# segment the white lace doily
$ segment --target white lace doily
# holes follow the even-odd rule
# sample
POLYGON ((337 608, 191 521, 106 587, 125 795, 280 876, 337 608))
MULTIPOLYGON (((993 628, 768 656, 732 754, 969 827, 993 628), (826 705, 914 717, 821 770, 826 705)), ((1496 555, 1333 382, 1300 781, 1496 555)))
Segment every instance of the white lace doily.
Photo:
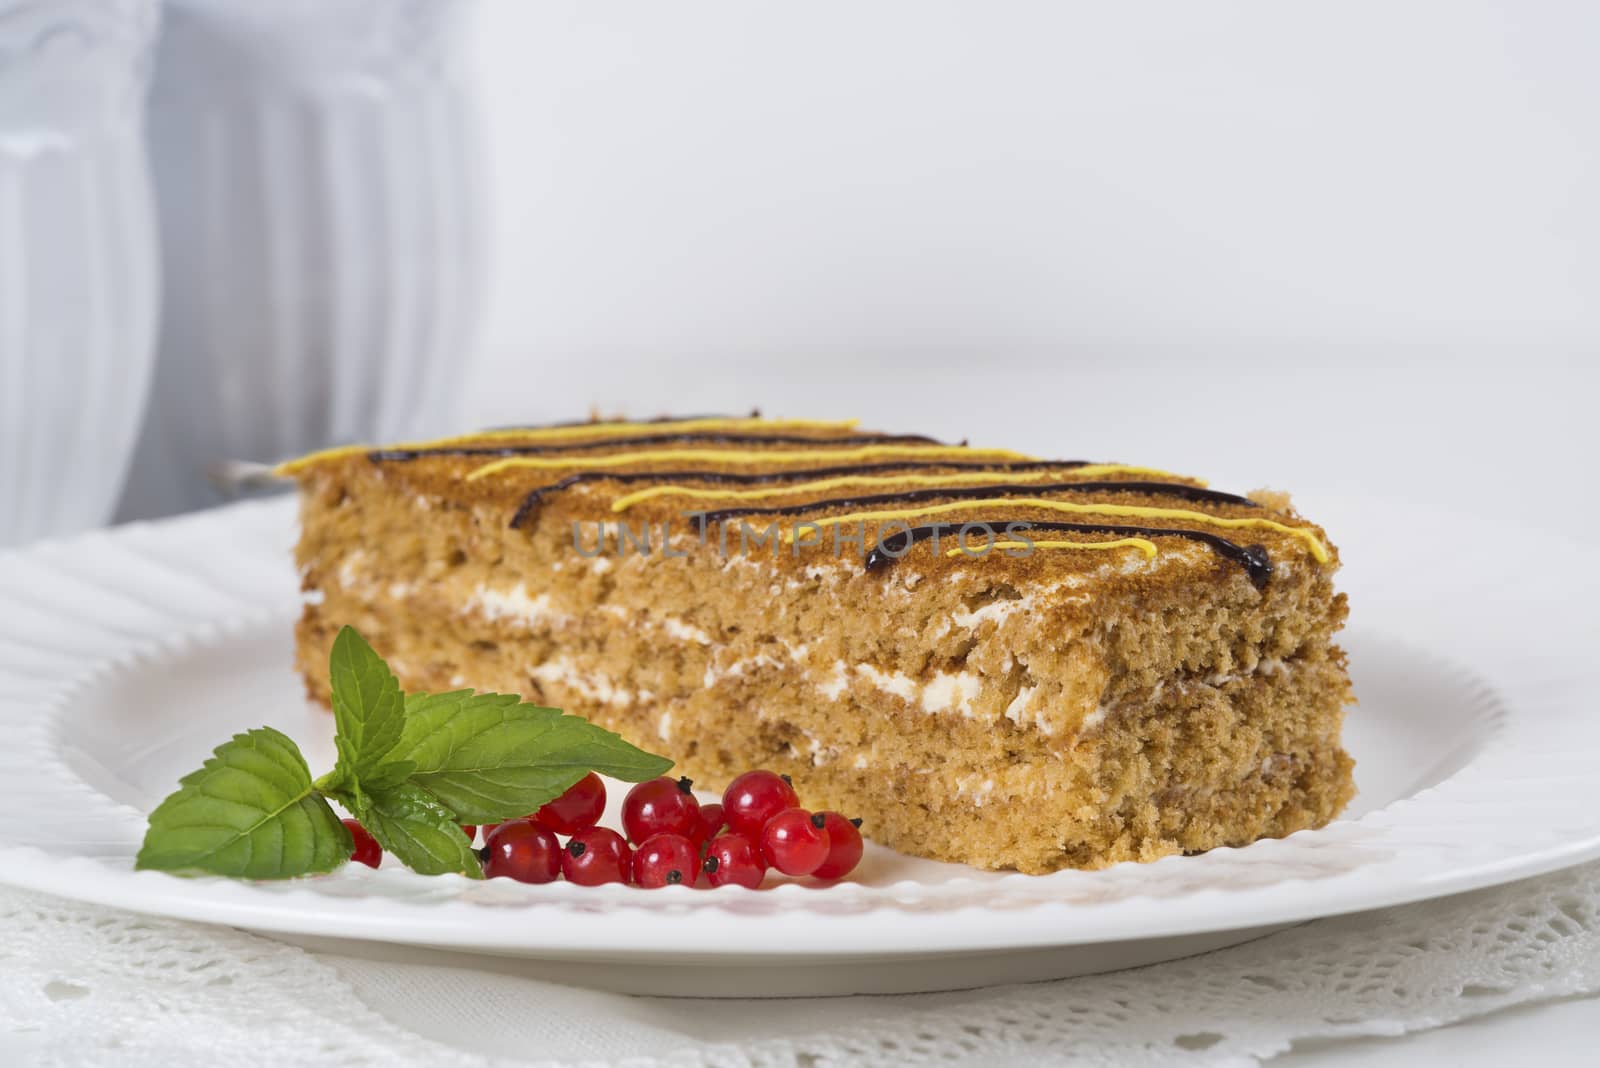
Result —
POLYGON ((1600 991, 1600 863, 1533 880, 1440 901, 1317 922, 1216 953, 1132 971, 1056 982, 930 995, 742 1002, 647 998, 589 992, 493 971, 419 963, 314 953, 242 932, 154 919, 0 889, 0 1062, 177 1066, 252 1063, 424 1065, 508 1063, 707 1066, 947 1063, 1129 1065, 1237 1065, 1258 1063, 1307 1038, 1401 1035, 1521 1003, 1600 991))

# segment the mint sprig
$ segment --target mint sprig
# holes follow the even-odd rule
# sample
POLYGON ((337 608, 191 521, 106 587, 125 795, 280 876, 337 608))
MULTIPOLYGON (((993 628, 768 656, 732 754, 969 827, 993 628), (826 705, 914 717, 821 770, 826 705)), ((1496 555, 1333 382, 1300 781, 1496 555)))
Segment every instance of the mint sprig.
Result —
POLYGON ((335 800, 357 818, 384 848, 420 874, 458 873, 480 879, 483 871, 459 824, 493 822, 528 815, 593 771, 636 783, 664 774, 672 762, 643 751, 579 717, 522 702, 518 696, 467 691, 404 695, 392 671, 352 627, 338 634, 329 659, 337 757, 333 771, 314 782, 300 749, 282 733, 266 727, 240 734, 224 744, 153 811, 136 867, 187 875, 212 874, 255 879, 287 878, 331 871, 350 858, 354 842, 328 801, 335 800))

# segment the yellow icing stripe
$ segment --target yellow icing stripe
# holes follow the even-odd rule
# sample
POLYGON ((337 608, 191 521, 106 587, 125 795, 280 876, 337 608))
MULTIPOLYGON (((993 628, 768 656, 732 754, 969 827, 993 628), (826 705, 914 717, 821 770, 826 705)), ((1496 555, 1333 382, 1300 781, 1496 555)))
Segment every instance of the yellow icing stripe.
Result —
POLYGON ((280 477, 292 475, 317 463, 381 449, 393 451, 421 450, 505 440, 533 443, 614 437, 625 438, 660 433, 684 433, 724 430, 848 430, 857 427, 860 421, 856 419, 834 421, 794 419, 733 418, 705 418, 660 422, 601 422, 559 427, 492 430, 425 441, 380 446, 351 445, 325 449, 279 464, 272 472, 280 477))
POLYGON ((883 458, 908 457, 923 459, 965 459, 980 458, 1013 461, 1031 461, 1034 457, 1004 449, 976 449, 958 446, 922 445, 871 445, 845 449, 805 449, 792 451, 659 449, 578 458, 512 457, 485 464, 466 475, 468 480, 480 479, 503 471, 524 469, 543 470, 581 467, 585 469, 628 466, 645 463, 685 461, 739 465, 776 465, 821 462, 842 462, 883 458))
POLYGON ((1071 476, 1134 475, 1170 480, 1183 477, 1159 469, 1113 464, 1093 464, 1080 467, 1033 472, 1010 472, 1006 471, 968 472, 928 475, 846 475, 806 482, 747 490, 690 487, 670 484, 651 487, 621 496, 611 503, 613 512, 621 512, 641 502, 662 497, 679 497, 700 500, 750 501, 782 496, 853 487, 883 487, 903 485, 932 486, 953 486, 990 483, 1000 481, 1023 483, 1071 476))
MULTIPOLYGON (((1048 541, 1023 542, 1019 541, 997 541, 990 549, 995 550, 1027 549, 1038 550, 1106 550, 1124 547, 1138 547, 1146 558, 1154 558, 1159 548, 1148 539, 1133 537, 1100 542, 1048 541)), ((960 555, 976 556, 980 554, 958 548, 946 550, 945 556, 952 557, 960 555)))
MULTIPOLYGON (((1184 509, 1102 503, 1079 503, 1040 498, 1000 498, 957 502, 916 508, 855 513, 809 520, 803 525, 823 527, 868 521, 906 520, 972 509, 1029 508, 1077 514, 1173 519, 1200 525, 1236 529, 1269 529, 1293 536, 1303 541, 1317 562, 1327 562, 1330 557, 1327 549, 1312 531, 1263 518, 1225 517, 1184 509)), ((794 540, 795 530, 784 533, 785 543, 794 540)))
POLYGON ((271 475, 281 478, 291 477, 310 467, 323 462, 335 460, 372 451, 373 446, 365 445, 349 445, 329 448, 310 453, 297 458, 281 462, 272 468, 271 475))

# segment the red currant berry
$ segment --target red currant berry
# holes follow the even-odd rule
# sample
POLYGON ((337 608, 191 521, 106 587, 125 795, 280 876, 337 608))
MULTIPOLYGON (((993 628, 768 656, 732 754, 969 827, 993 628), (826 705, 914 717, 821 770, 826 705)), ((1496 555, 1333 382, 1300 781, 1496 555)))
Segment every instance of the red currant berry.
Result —
POLYGON ((599 776, 591 772, 559 797, 541 807, 531 818, 537 823, 559 834, 570 835, 580 830, 597 824, 605 808, 606 798, 605 786, 599 776))
POLYGON ((691 840, 681 834, 671 833, 658 833, 646 839, 634 853, 632 865, 634 884, 644 888, 656 888, 673 884, 695 886, 700 870, 699 850, 691 840))
POLYGON ((528 883, 549 883, 561 875, 561 846, 553 833, 526 820, 515 820, 502 823, 489 835, 484 848, 485 859, 484 870, 488 877, 507 877, 528 883))
POLYGON ((735 884, 754 889, 761 885, 767 868, 758 848, 741 835, 724 834, 711 839, 702 867, 712 887, 735 884))
POLYGON ((687 777, 674 780, 662 777, 632 786, 622 805, 622 823, 628 839, 637 845, 654 835, 666 833, 694 839, 700 827, 699 806, 691 791, 692 783, 687 777))
POLYGON ((724 827, 723 806, 719 803, 708 803, 700 806, 700 826, 695 835, 691 836, 694 840, 703 845, 719 834, 724 827))
POLYGON ((461 825, 461 828, 470 845, 475 840, 478 828, 476 825, 461 825))
POLYGON ((773 816, 762 829, 760 840, 761 851, 768 865, 787 875, 800 876, 812 874, 826 859, 831 845, 823 813, 813 814, 799 808, 788 808, 773 816))
POLYGON ((631 874, 632 852, 624 838, 612 829, 599 827, 582 828, 574 833, 561 853, 561 868, 566 880, 579 885, 592 886, 614 882, 627 883, 631 874))
POLYGON ((830 811, 823 813, 824 827, 831 845, 824 860, 812 873, 815 878, 829 881, 839 879, 854 869, 861 859, 864 849, 863 841, 859 831, 859 820, 848 820, 838 813, 830 811))
POLYGON ((786 778, 764 769, 744 773, 733 780, 725 791, 722 800, 725 820, 729 829, 754 841, 759 840, 762 829, 768 820, 782 810, 798 806, 799 800, 791 784, 786 778))
POLYGON ((373 868, 379 867, 383 852, 380 846, 367 830, 356 820, 347 818, 341 821, 349 831, 354 841, 354 850, 350 859, 373 868))
MULTIPOLYGON (((534 815, 531 814, 523 817, 519 817, 500 823, 490 823, 480 825, 481 832, 485 843, 498 827, 502 826, 504 822, 530 822, 534 820, 534 815)), ((467 827, 463 827, 464 832, 467 827)))

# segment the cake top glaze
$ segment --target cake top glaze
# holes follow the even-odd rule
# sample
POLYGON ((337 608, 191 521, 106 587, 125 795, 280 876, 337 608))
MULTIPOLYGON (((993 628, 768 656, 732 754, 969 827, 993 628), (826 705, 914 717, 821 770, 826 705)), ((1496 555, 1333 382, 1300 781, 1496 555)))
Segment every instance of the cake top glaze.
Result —
POLYGON ((1040 458, 1008 449, 944 443, 926 436, 862 431, 856 420, 765 419, 754 413, 745 417, 703 416, 632 421, 614 420, 500 428, 430 441, 329 449, 278 465, 275 474, 314 482, 319 472, 358 466, 442 505, 488 510, 519 531, 548 519, 562 523, 675 524, 675 534, 706 545, 741 524, 778 528, 775 557, 839 556, 858 547, 857 565, 871 571, 918 559, 927 571, 981 557, 1011 568, 1067 567, 1067 559, 1123 553, 1153 561, 1167 548, 1202 546, 1262 588, 1288 559, 1336 567, 1336 554, 1320 529, 1292 512, 1282 494, 1241 495, 1212 489, 1201 479, 1140 465, 1040 458), (1057 563, 1042 566, 1035 557, 1058 557, 1057 563))

